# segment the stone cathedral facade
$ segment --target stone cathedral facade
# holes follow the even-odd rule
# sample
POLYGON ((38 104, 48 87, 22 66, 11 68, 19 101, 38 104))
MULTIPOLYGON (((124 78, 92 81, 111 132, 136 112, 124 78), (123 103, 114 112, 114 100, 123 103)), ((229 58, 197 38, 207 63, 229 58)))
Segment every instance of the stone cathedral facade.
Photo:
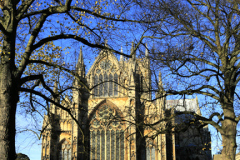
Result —
MULTIPOLYGON (((150 63, 148 50, 145 51, 145 58, 140 59, 134 58, 127 60, 121 55, 119 61, 111 51, 102 50, 86 75, 85 68, 81 49, 76 67, 76 71, 83 82, 93 89, 89 92, 75 79, 73 85, 76 89, 72 92, 72 98, 67 97, 60 103, 70 110, 76 121, 65 111, 53 105, 50 106, 50 113, 44 116, 43 126, 44 130, 42 138, 42 160, 83 160, 87 159, 92 160, 176 160, 188 159, 190 160, 211 159, 209 155, 209 145, 205 146, 210 141, 210 136, 207 128, 201 129, 200 133, 193 129, 189 129, 180 134, 175 134, 171 133, 167 134, 157 134, 158 131, 162 131, 170 125, 171 126, 179 122, 182 117, 173 119, 167 123, 159 123, 156 125, 151 125, 161 119, 170 115, 175 112, 186 111, 191 111, 201 115, 199 108, 197 99, 177 100, 167 100, 164 98, 158 98, 152 102, 150 63), (205 147, 205 151, 201 149, 205 147)), ((162 88, 161 76, 159 78, 159 88, 162 88)), ((160 90, 156 97, 159 97, 164 92, 160 90)), ((56 98, 55 101, 60 101, 56 98)))

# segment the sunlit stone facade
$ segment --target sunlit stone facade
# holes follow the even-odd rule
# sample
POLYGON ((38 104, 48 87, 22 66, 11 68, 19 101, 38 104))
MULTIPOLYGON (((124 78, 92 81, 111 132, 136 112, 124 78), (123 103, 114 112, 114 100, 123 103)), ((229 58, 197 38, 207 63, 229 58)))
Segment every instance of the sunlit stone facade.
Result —
MULTIPOLYGON (((163 131, 169 123, 162 123, 152 126, 152 124, 167 116, 166 110, 170 111, 170 114, 185 109, 200 114, 200 112, 197 99, 192 99, 186 107, 179 101, 167 101, 161 95, 165 92, 160 89, 156 95, 157 99, 152 102, 151 87, 151 79, 149 55, 147 49, 145 52, 145 58, 139 59, 134 58, 127 60, 121 56, 119 61, 112 52, 102 50, 90 69, 85 75, 85 67, 81 51, 77 62, 76 71, 87 86, 93 89, 89 92, 76 79, 72 85, 78 89, 73 90, 72 98, 67 97, 60 103, 70 109, 72 114, 79 124, 79 126, 67 112, 53 105, 50 108, 50 114, 44 116, 43 128, 45 128, 42 138, 42 160, 78 160, 82 159, 99 160, 167 160, 181 160, 181 154, 177 155, 178 149, 182 144, 183 153, 187 149, 179 138, 176 142, 176 134, 157 134, 158 131, 163 131), (183 108, 179 109, 175 106, 182 106, 183 108)), ((162 88, 161 76, 159 78, 159 88, 162 88)), ((187 156, 192 160, 197 157, 197 153, 195 156, 187 156)), ((175 120, 172 120, 171 125, 176 124, 175 120)), ((198 158, 209 159, 203 156, 198 158)), ((198 136, 198 141, 203 143, 198 136)), ((196 142, 193 140, 191 144, 196 142)))

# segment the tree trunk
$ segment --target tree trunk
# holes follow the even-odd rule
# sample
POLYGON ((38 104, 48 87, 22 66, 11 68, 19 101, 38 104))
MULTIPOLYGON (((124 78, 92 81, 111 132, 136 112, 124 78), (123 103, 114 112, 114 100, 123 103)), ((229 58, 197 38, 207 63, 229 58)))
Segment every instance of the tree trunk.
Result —
POLYGON ((221 134, 222 136, 222 143, 223 147, 222 152, 222 159, 225 160, 235 160, 236 150, 237 145, 236 144, 236 128, 237 124, 235 120, 234 121, 235 117, 234 112, 232 114, 232 112, 228 110, 229 111, 225 111, 224 116, 224 120, 222 124, 223 132, 225 132, 221 134))
POLYGON ((15 160, 16 155, 15 148, 15 129, 16 107, 19 100, 19 87, 20 81, 19 83, 20 76, 16 79, 15 70, 16 72, 15 59, 15 46, 16 34, 17 22, 15 18, 16 12, 16 3, 19 3, 15 1, 6 0, 4 3, 3 18, 4 16, 3 26, 6 30, 6 34, 3 35, 2 51, 0 54, 0 160, 15 160))
POLYGON ((1 63, 0 66, 0 154, 1 160, 14 160, 15 158, 15 123, 16 105, 18 101, 18 94, 17 87, 15 84, 18 82, 14 82, 14 79, 11 73, 10 66, 8 62, 4 63, 1 63))

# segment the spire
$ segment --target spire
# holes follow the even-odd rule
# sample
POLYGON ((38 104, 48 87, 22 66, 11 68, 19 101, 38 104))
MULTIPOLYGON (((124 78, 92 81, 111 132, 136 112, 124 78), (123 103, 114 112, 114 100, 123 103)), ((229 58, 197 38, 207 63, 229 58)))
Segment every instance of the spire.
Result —
POLYGON ((85 67, 83 59, 82 46, 80 47, 80 51, 77 64, 76 65, 76 70, 80 77, 81 76, 85 76, 85 67))
MULTIPOLYGON (((124 61, 124 59, 123 55, 120 55, 120 61, 124 61)), ((121 45, 121 53, 123 53, 123 50, 121 45)))
POLYGON ((145 47, 146 45, 145 53, 145 57, 149 57, 148 47, 147 46, 147 42, 146 44, 145 47))
POLYGON ((80 50, 78 61, 78 64, 83 64, 83 56, 82 51, 82 47, 81 45, 80 50))

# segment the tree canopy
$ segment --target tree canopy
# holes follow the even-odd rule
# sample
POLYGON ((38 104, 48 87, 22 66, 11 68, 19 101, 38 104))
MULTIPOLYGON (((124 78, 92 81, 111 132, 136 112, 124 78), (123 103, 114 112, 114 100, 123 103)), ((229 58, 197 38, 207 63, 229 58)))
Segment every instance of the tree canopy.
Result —
MULTIPOLYGON (((223 150, 222 151, 222 159, 235 159, 237 143, 236 145, 236 138, 237 134, 236 127, 239 122, 239 89, 238 87, 240 78, 239 47, 239 37, 240 13, 238 1, 214 0, 216 1, 200 0, 159 0, 157 1, 136 1, 136 3, 144 9, 143 15, 147 14, 151 17, 157 17, 161 19, 158 23, 144 26, 148 31, 143 37, 154 41, 153 51, 151 55, 156 70, 161 68, 164 72, 162 72, 166 80, 164 84, 165 96, 170 95, 193 95, 199 94, 208 97, 209 102, 204 105, 201 109, 209 112, 209 114, 204 116, 198 115, 194 115, 197 117, 195 121, 202 124, 202 126, 210 124, 221 134, 223 150), (213 108, 208 106, 212 104, 213 108)), ((155 91, 159 91, 160 88, 155 88, 155 91)))
MULTIPOLYGON (((144 1, 138 0, 134 1, 116 0, 102 1, 54 0, 50 1, 30 0, 2 0, 0 4, 0 27, 1 33, 0 52, 0 156, 4 159, 15 159, 15 123, 17 104, 25 109, 28 114, 42 114, 38 106, 48 111, 49 102, 66 111, 74 118, 70 110, 52 99, 72 89, 70 84, 63 86, 57 94, 53 90, 54 76, 59 75, 77 79, 89 92, 90 90, 78 75, 71 64, 65 63, 61 59, 64 51, 69 57, 72 53, 69 47, 76 46, 76 42, 94 48, 110 50, 118 54, 131 57, 140 46, 146 47, 145 42, 154 41, 154 46, 149 46, 153 51, 150 56, 154 65, 154 70, 163 69, 163 75, 168 78, 163 86, 166 90, 160 96, 175 95, 184 95, 201 94, 211 98, 211 101, 222 109, 214 110, 207 116, 196 115, 196 121, 204 125, 212 124, 221 134, 223 147, 222 155, 224 159, 235 159, 236 149, 236 127, 240 120, 238 111, 239 99, 238 87, 240 78, 239 65, 239 36, 240 14, 238 1, 212 0, 168 0, 144 1), (129 54, 118 51, 120 43, 124 42, 130 37, 134 37, 137 42, 135 49, 129 54), (110 40, 110 45, 103 45, 106 39, 110 40), (30 100, 24 104, 22 100, 30 100), (133 24, 138 23, 137 27, 133 24), (66 41, 57 41, 61 39, 66 41)), ((161 92, 161 88, 153 88, 153 91, 161 92)))
POLYGON ((136 6, 132 2, 126 1, 92 1, 64 0, 48 0, 44 1, 36 0, 2 0, 0 4, 0 31, 1 36, 0 45, 0 112, 0 155, 2 159, 15 159, 15 122, 17 106, 25 110, 27 114, 31 115, 44 113, 41 109, 48 110, 49 102, 68 112, 74 120, 75 120, 69 109, 54 101, 53 98, 65 93, 72 89, 70 85, 63 85, 57 95, 53 90, 53 85, 57 75, 63 75, 69 78, 76 78, 88 91, 92 90, 83 83, 77 74, 71 60, 70 64, 62 61, 64 51, 69 57, 74 56, 72 50, 69 49, 79 43, 93 48, 110 50, 127 57, 131 57, 131 55, 122 53, 111 45, 103 45, 106 39, 118 41, 125 40, 124 33, 120 31, 125 29, 135 22, 143 23, 145 19, 141 19, 133 14, 129 9, 136 6), (116 40, 116 36, 121 38, 116 40), (66 41, 57 41, 61 39, 66 41))

